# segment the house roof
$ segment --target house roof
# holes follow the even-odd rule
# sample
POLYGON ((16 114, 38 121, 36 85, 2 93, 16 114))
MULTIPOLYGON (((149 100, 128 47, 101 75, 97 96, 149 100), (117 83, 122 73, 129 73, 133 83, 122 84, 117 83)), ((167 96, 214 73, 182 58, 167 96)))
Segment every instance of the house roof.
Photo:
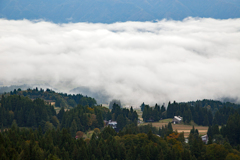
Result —
POLYGON ((208 135, 204 135, 200 137, 205 138, 208 137, 206 136, 208 135))
POLYGON ((174 116, 174 119, 176 119, 180 121, 182 120, 182 119, 176 116, 174 116))
POLYGON ((116 121, 112 121, 107 124, 111 125, 117 125, 117 122, 116 121))

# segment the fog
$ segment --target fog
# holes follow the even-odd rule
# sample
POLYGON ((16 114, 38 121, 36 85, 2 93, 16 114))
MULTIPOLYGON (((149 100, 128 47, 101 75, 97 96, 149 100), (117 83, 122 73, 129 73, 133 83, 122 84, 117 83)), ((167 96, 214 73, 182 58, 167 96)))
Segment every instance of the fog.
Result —
POLYGON ((84 87, 88 88, 93 92, 97 92, 108 96, 109 100, 114 99, 120 99, 122 103, 138 106, 143 102, 146 104, 159 104, 170 101, 188 101, 202 99, 215 99, 230 98, 240 103, 240 19, 235 19, 219 20, 208 18, 188 18, 182 21, 177 21, 165 20, 154 22, 129 22, 109 24, 76 23, 62 24, 56 24, 44 21, 12 20, 0 19, 0 83, 4 85, 27 84, 47 84, 63 92, 68 92, 74 88, 79 87, 84 87))

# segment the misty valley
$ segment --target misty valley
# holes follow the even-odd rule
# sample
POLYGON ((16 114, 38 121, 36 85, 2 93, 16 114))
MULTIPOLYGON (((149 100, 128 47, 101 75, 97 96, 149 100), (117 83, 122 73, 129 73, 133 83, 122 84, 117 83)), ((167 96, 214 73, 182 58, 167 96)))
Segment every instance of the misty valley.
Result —
POLYGON ((28 0, 0 0, 0 160, 240 160, 240 36, 240 0, 42 0, 38 1, 28 0))

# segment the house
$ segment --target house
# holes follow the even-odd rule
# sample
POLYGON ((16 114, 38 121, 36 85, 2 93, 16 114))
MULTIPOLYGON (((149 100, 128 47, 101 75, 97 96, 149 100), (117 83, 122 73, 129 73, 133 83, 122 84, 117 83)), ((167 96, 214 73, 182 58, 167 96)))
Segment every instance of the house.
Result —
POLYGON ((109 120, 108 122, 108 126, 110 126, 114 129, 118 128, 117 127, 117 123, 118 122, 109 120))
POLYGON ((172 123, 177 124, 181 123, 183 119, 182 117, 178 116, 174 116, 173 121, 172 119, 172 123))
POLYGON ((208 136, 206 135, 202 136, 201 137, 202 141, 206 144, 208 143, 208 136))

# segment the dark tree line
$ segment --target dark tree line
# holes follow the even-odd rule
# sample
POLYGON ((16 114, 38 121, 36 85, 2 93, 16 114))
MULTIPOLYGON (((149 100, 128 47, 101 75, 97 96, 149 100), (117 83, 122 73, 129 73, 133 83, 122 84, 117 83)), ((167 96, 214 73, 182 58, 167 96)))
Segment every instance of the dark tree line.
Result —
POLYGON ((178 103, 174 101, 175 102, 171 103, 169 102, 167 110, 167 118, 172 118, 175 116, 179 116, 183 117, 183 122, 186 123, 190 123, 190 121, 194 121, 196 124, 205 126, 212 125, 213 119, 213 115, 211 110, 205 107, 201 107, 200 105, 196 104, 196 106, 189 106, 189 104, 185 103, 178 103))
POLYGON ((144 102, 141 106, 141 110, 143 111, 142 117, 144 121, 159 121, 160 119, 164 119, 165 117, 164 112, 165 114, 165 108, 162 104, 161 109, 160 106, 156 104, 155 107, 150 107, 149 105, 145 105, 144 102))
POLYGON ((159 121, 162 117, 162 119, 167 118, 172 118, 175 116, 179 116, 183 117, 183 122, 187 124, 188 124, 192 121, 199 125, 207 126, 211 126, 216 124, 219 125, 226 124, 228 119, 230 115, 232 115, 236 112, 240 113, 240 106, 232 103, 224 103, 217 101, 208 100, 204 100, 202 101, 192 102, 182 103, 178 103, 174 101, 173 103, 169 102, 168 105, 166 113, 163 105, 161 108, 156 103, 155 107, 149 107, 149 106, 144 104, 144 103, 140 106, 143 111, 143 112, 142 116, 144 121, 159 121))
POLYGON ((224 102, 213 100, 203 99, 205 100, 198 100, 194 102, 195 101, 185 103, 191 106, 195 106, 198 105, 200 107, 206 107, 212 110, 213 114, 214 113, 221 108, 225 107, 223 106, 228 107, 230 107, 236 109, 240 108, 240 105, 238 104, 233 103, 229 102, 224 102))
POLYGON ((232 103, 222 103, 218 101, 210 101, 211 102, 210 104, 214 106, 212 110, 212 106, 210 106, 208 102, 207 104, 205 99, 203 102, 199 101, 193 105, 189 106, 189 104, 187 103, 177 103, 175 102, 171 104, 169 101, 167 113, 167 118, 171 118, 175 115, 179 115, 183 117, 184 124, 185 123, 189 123, 192 119, 196 124, 206 126, 219 125, 226 124, 228 119, 230 115, 232 115, 236 112, 240 113, 240 107, 238 108, 236 107, 240 105, 236 105, 232 103), (220 104, 228 104, 225 106, 218 105, 220 104), (206 104, 204 106, 204 108, 202 104, 206 104), (213 113, 214 110, 214 115, 213 113))
POLYGON ((32 89, 29 88, 29 89, 22 91, 20 88, 18 89, 10 92, 10 95, 17 95, 26 96, 32 99, 40 98, 46 100, 54 101, 56 107, 65 107, 65 108, 69 106, 72 107, 76 107, 78 103, 84 106, 87 105, 91 107, 93 107, 97 103, 95 99, 87 96, 84 96, 80 94, 73 94, 73 95, 65 93, 56 93, 55 91, 48 89, 45 90, 41 88, 39 90, 38 88, 32 89))
POLYGON ((6 97, 2 96, 0 103, 0 125, 3 127, 10 127, 14 119, 16 120, 17 124, 21 127, 38 127, 39 125, 44 126, 47 121, 51 121, 52 123, 54 115, 56 118, 56 111, 55 111, 53 106, 45 104, 46 103, 42 100, 38 98, 34 100, 29 99, 31 98, 15 95, 11 95, 13 96, 8 96, 6 97))
POLYGON ((209 138, 210 136, 211 138, 211 140, 215 140, 218 143, 223 143, 224 140, 226 140, 233 146, 239 146, 240 148, 240 139, 239 135, 240 131, 240 116, 238 112, 236 110, 235 113, 229 116, 228 120, 227 120, 226 124, 222 124, 222 125, 219 129, 219 125, 217 124, 210 126, 209 126, 207 134, 209 138))
POLYGON ((234 114, 237 113, 235 112, 240 113, 240 108, 227 107, 225 106, 216 111, 214 117, 214 122, 212 123, 220 125, 225 124, 226 124, 229 117, 229 116, 234 114))

